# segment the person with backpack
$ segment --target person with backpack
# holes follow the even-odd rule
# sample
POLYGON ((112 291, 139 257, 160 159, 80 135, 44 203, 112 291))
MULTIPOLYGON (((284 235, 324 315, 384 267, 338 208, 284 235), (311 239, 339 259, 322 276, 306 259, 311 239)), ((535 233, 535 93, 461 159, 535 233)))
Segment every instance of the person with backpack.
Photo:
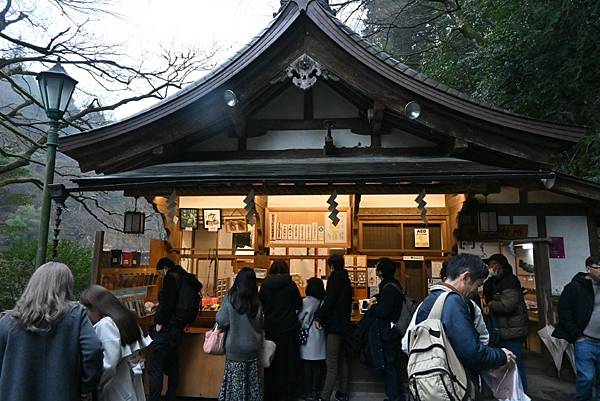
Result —
POLYGON ((478 255, 462 254, 449 259, 447 265, 447 280, 442 284, 452 291, 434 290, 425 298, 417 313, 416 326, 410 333, 409 348, 409 389, 413 398, 426 400, 433 394, 440 399, 451 398, 470 400, 480 399, 479 376, 481 371, 500 367, 506 364, 515 362, 515 356, 510 350, 489 347, 479 342, 479 335, 475 329, 467 303, 470 296, 478 291, 488 274, 488 268, 478 255))
POLYGON ((373 314, 376 316, 379 327, 379 334, 381 341, 383 351, 385 392, 389 401, 404 401, 406 398, 401 385, 400 371, 400 341, 402 337, 398 332, 394 326, 398 321, 401 315, 406 298, 403 292, 400 284, 395 278, 396 267, 393 261, 388 258, 380 258, 376 265, 376 274, 381 280, 379 287, 379 293, 376 297, 370 308, 373 314))
POLYGON ((319 399, 324 377, 326 353, 326 335, 323 329, 317 329, 314 323, 316 313, 321 305, 325 294, 325 290, 323 282, 320 278, 312 277, 307 282, 305 291, 306 295, 303 301, 303 305, 302 310, 298 313, 298 317, 301 327, 299 339, 300 345, 300 356, 303 364, 304 382, 304 392, 306 401, 315 401, 319 399))
POLYGON ((155 316, 155 327, 151 332, 153 341, 152 352, 149 368, 149 401, 160 401, 163 384, 163 373, 168 376, 168 386, 165 398, 169 401, 175 401, 179 374, 178 369, 178 347, 183 335, 184 327, 196 319, 200 306, 200 293, 202 285, 195 276, 185 271, 181 266, 177 265, 170 259, 165 257, 160 259, 157 264, 157 269, 163 273, 163 284, 159 294, 159 304, 155 316))
POLYGON ((144 335, 138 324, 136 315, 125 307, 111 292, 99 285, 92 285, 80 295, 80 303, 87 308, 88 315, 101 342, 104 350, 103 364, 104 368, 99 387, 99 401, 146 401, 142 380, 144 361, 143 350, 151 343, 151 339, 144 335))
MULTIPOLYGON (((473 297, 469 297, 469 303, 467 303, 473 322, 473 324, 479 336, 479 340, 482 344, 487 345, 489 344, 490 337, 483 315, 482 311, 478 304, 473 297)), ((410 331, 416 326, 416 322, 417 312, 422 304, 421 302, 417 307, 414 313, 402 339, 402 350, 407 356, 409 352, 408 344, 410 331)), ((451 291, 451 288, 443 285, 443 284, 435 284, 429 288, 429 292, 436 291, 436 290, 451 291)), ((447 267, 447 261, 444 261, 441 269, 440 270, 440 276, 442 283, 444 283, 447 279, 446 269, 447 267)))

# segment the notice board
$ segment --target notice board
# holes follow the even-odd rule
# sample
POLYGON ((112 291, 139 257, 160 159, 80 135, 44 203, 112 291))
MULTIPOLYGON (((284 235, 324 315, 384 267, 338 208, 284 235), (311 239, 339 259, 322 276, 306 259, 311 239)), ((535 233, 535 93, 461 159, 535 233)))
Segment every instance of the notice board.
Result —
POLYGON ((338 208, 340 221, 335 227, 328 217, 330 213, 326 208, 312 209, 291 208, 287 209, 280 208, 276 209, 266 208, 265 215, 266 247, 298 247, 309 248, 313 247, 324 248, 349 248, 351 239, 351 220, 348 208, 338 208))

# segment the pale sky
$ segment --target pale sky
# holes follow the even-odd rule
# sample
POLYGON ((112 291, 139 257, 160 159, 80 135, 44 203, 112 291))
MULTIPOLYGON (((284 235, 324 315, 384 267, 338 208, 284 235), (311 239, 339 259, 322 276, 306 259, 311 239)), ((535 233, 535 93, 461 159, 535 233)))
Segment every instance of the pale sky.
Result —
MULTIPOLYGON (((11 33, 24 39, 45 45, 48 39, 70 26, 87 21, 85 29, 98 43, 119 45, 115 51, 123 54, 117 59, 127 65, 138 66, 142 61, 153 66, 161 48, 177 51, 196 50, 200 53, 204 50, 217 47, 219 51, 214 61, 219 64, 235 53, 266 27, 280 7, 280 0, 104 0, 111 14, 78 13, 70 10, 67 19, 51 0, 14 0, 23 9, 31 11, 35 14, 37 23, 47 27, 44 37, 40 37, 40 29, 32 30, 27 24, 16 24, 9 29, 19 30, 11 33)), ((131 96, 131 93, 113 93, 105 91, 85 73, 73 66, 65 65, 67 72, 79 81, 78 88, 97 97, 106 104, 131 96)), ((121 106, 111 115, 118 121, 156 103, 156 98, 121 106)), ((85 107, 89 99, 77 91, 73 101, 78 107, 85 107)), ((33 64, 30 69, 37 71, 48 67, 33 64)), ((207 72, 199 72, 193 79, 198 79, 207 72)), ((133 91, 141 92, 140 87, 133 87, 133 91)), ((358 18, 354 18, 355 26, 360 23, 358 18)))
MULTIPOLYGON (((168 48, 181 49, 207 49, 215 44, 221 49, 217 61, 222 62, 247 43, 271 21, 274 13, 279 10, 280 0, 116 0, 111 7, 120 17, 107 17, 90 25, 92 31, 110 42, 123 44, 127 49, 128 54, 137 58, 143 58, 146 53, 156 53, 157 46, 161 45, 168 48)), ((153 104, 155 100, 134 103, 120 108, 114 113, 115 119, 121 119, 153 104)))

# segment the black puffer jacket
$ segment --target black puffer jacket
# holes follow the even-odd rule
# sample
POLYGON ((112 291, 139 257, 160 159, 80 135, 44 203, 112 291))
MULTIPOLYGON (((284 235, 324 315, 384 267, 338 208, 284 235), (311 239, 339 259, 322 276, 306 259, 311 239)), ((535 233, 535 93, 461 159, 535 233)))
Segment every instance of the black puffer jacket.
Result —
POLYGON ((287 274, 276 274, 274 275, 269 275, 264 281, 260 289, 259 295, 264 311, 264 326, 267 337, 289 332, 299 328, 299 323, 297 317, 297 311, 302 310, 302 299, 297 286, 292 279, 291 275, 287 274))
POLYGON ((316 319, 324 325, 325 329, 328 334, 346 335, 350 328, 350 321, 352 305, 352 287, 349 278, 348 272, 343 267, 332 271, 328 279, 325 298, 323 304, 316 315, 316 319))
POLYGON ((578 337, 583 337, 583 333, 589 322, 593 311, 594 301, 594 292, 591 280, 587 278, 587 273, 578 273, 569 284, 566 285, 560 297, 558 305, 558 313, 559 321, 557 326, 552 335, 558 338, 564 339, 573 344, 578 337))
POLYGON ((528 333, 528 315, 521 285, 519 279, 509 270, 505 270, 499 276, 491 277, 484 283, 484 296, 490 311, 496 318, 500 340, 512 340, 526 337, 528 333))

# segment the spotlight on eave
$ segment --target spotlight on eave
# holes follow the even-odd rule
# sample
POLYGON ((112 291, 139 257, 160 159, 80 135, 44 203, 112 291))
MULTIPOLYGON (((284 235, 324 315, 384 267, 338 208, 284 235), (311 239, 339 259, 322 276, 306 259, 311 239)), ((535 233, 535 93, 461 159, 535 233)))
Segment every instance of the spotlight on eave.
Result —
POLYGON ((235 107, 239 102, 239 100, 235 92, 231 90, 225 90, 223 95, 226 105, 230 107, 235 107))
POLYGON ((405 115, 406 115, 408 119, 412 120, 416 119, 420 116, 421 112, 421 106, 416 101, 412 101, 408 103, 407 103, 405 107, 405 115))

